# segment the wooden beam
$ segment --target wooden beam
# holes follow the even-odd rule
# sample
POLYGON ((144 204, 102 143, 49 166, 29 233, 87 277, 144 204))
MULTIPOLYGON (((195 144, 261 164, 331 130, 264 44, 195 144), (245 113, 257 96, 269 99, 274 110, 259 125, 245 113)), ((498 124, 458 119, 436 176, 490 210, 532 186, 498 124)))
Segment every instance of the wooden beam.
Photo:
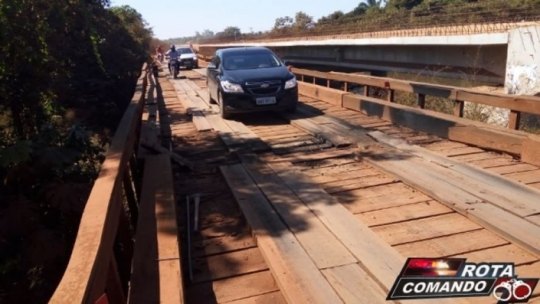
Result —
POLYGON ((540 166, 540 136, 534 135, 529 135, 528 139, 525 139, 522 145, 521 156, 521 161, 540 166))
POLYGON ((453 114, 454 115, 458 117, 463 117, 464 111, 464 101, 456 100, 454 101, 453 114))
POLYGON ((518 155, 521 153, 521 147, 523 140, 527 137, 526 133, 491 126, 446 114, 437 112, 410 107, 373 98, 357 95, 349 94, 343 96, 343 107, 361 112, 367 115, 373 115, 398 125, 406 126, 413 129, 453 140, 462 142, 486 148, 518 155))
POLYGON ((257 240, 258 246, 286 300, 291 303, 338 303, 342 301, 319 271, 316 266, 294 236, 282 222, 276 212, 242 166, 238 164, 230 166, 220 166, 221 171, 235 198, 243 212, 257 240))
POLYGON ((338 106, 342 106, 342 100, 344 95, 351 94, 340 90, 329 88, 323 87, 316 85, 299 82, 299 88, 303 95, 313 98, 319 99, 338 106))
POLYGON ((168 155, 161 154, 147 157, 145 161, 143 188, 141 195, 140 215, 135 238, 135 246, 129 297, 129 303, 148 303, 152 302, 169 303, 184 303, 184 298, 180 252, 178 245, 178 236, 174 194, 171 163, 168 155))
POLYGON ((420 108, 423 109, 425 108, 426 98, 425 94, 418 93, 417 96, 417 103, 420 108))
POLYGON ((521 114, 522 113, 511 110, 509 114, 508 128, 514 130, 518 130, 520 125, 520 122, 521 114))
POLYGON ((374 278, 388 291, 391 287, 396 277, 399 273, 405 260, 402 256, 364 224, 359 220, 333 197, 318 186, 313 184, 303 175, 290 170, 290 165, 283 163, 271 163, 269 165, 281 178, 288 186, 319 218, 348 248, 370 274, 374 278))
POLYGON ((258 160, 255 155, 240 155, 244 168, 262 191, 305 250, 317 266, 320 269, 358 263, 357 261, 348 251, 343 245, 309 209, 303 202, 299 200, 291 190, 283 184, 279 177, 273 172, 271 168, 258 160), (326 246, 319 246, 324 243, 326 246))
POLYGON ((517 112, 523 112, 540 115, 540 97, 530 96, 522 96, 488 93, 465 88, 423 83, 411 81, 399 80, 388 78, 354 74, 334 72, 329 73, 293 68, 293 72, 300 75, 317 75, 318 78, 335 80, 336 81, 345 81, 362 85, 372 86, 390 89, 412 93, 447 98, 453 100, 461 100, 503 108, 511 109, 517 112))

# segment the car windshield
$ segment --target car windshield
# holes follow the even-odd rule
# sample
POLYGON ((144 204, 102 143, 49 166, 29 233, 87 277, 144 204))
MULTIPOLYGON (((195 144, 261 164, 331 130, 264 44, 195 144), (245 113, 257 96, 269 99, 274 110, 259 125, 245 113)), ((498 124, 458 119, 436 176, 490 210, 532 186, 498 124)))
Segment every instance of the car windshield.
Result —
POLYGON ((258 68, 268 68, 281 66, 280 62, 275 56, 270 53, 252 53, 250 54, 232 54, 224 58, 223 64, 223 68, 227 70, 257 69, 258 68))
POLYGON ((193 53, 191 49, 189 48, 180 48, 177 50, 179 54, 189 54, 193 53))

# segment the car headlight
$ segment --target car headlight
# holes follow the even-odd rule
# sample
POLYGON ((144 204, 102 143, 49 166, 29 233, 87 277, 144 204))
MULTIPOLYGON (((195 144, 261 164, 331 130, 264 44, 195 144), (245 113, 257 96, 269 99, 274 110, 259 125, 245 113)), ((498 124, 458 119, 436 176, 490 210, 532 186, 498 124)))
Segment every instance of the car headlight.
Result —
POLYGON ((289 89, 293 88, 297 86, 297 82, 296 77, 293 77, 293 78, 287 81, 286 81, 285 85, 285 89, 289 89))
POLYGON ((226 81, 221 81, 221 85, 224 91, 228 93, 242 93, 244 92, 241 86, 241 85, 233 83, 230 82, 225 80, 226 81))

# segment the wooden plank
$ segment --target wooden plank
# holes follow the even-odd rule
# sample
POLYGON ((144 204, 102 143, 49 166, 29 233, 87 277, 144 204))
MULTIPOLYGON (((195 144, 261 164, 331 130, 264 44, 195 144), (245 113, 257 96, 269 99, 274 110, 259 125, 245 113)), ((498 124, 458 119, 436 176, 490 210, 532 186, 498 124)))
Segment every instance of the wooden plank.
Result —
POLYGON ((238 300, 230 302, 227 302, 227 304, 286 304, 287 302, 284 298, 280 292, 270 292, 272 293, 268 293, 256 296, 238 300))
POLYGON ((196 128, 199 132, 205 131, 209 131, 213 129, 209 122, 206 119, 204 114, 200 111, 192 111, 192 120, 196 128))
POLYGON ((377 186, 338 193, 337 196, 342 204, 353 213, 357 213, 374 211, 411 204, 429 201, 432 199, 431 198, 420 192, 411 188, 400 182, 392 184, 377 186))
POLYGON ((188 289, 187 298, 191 303, 213 303, 211 302, 223 303, 242 299, 272 292, 279 292, 279 290, 270 271, 264 271, 246 274, 235 277, 203 283, 195 284, 188 289))
POLYGON ((262 271, 268 269, 264 259, 257 247, 247 249, 199 258, 194 259, 193 264, 193 282, 197 283, 206 281, 215 280, 232 277, 248 273, 262 271))
POLYGON ((540 189, 540 183, 531 183, 533 184, 529 184, 529 186, 537 189, 540 189))
POLYGON ((373 169, 369 165, 359 162, 358 162, 353 159, 339 159, 341 162, 338 163, 330 162, 326 164, 321 164, 321 166, 318 165, 308 168, 302 170, 305 175, 310 177, 321 176, 332 176, 346 173, 350 171, 362 170, 367 169, 373 169))
POLYGON ((540 114, 540 98, 532 96, 525 96, 507 95, 482 92, 468 89, 460 89, 457 93, 456 98, 459 100, 465 100, 469 102, 473 102, 503 108, 514 110, 520 112, 524 112, 534 114, 540 114))
MULTIPOLYGON (((289 170, 290 166, 285 163, 272 163, 270 166, 288 186, 319 218, 342 242, 357 259, 370 276, 378 281, 381 286, 387 291, 391 288, 397 275, 399 274, 405 260, 399 253, 385 242, 363 223, 359 221, 333 197, 317 186, 311 183, 302 174, 289 170)), ((451 302, 441 299, 439 303, 449 303, 451 302)), ((408 301, 412 303, 416 301, 408 301)))
POLYGON ((440 166, 428 166, 423 162, 415 158, 411 158, 406 162, 386 159, 383 163, 375 160, 368 159, 372 164, 398 176, 406 183, 421 190, 440 202, 480 223, 485 227, 490 229, 519 244, 533 253, 540 254, 540 227, 526 221, 522 218, 498 207, 494 205, 484 203, 482 199, 467 192, 460 188, 448 183, 448 179, 447 172, 442 170, 440 166), (531 232, 524 235, 523 231, 531 232))
POLYGON ((281 217, 319 269, 321 269, 354 263, 358 262, 340 242, 309 209, 302 201, 300 201, 290 189, 286 187, 270 168, 259 162, 252 156, 243 155, 241 158, 248 173, 256 183, 281 217))
POLYGON ((281 291, 288 302, 299 303, 337 303, 342 302, 335 292, 319 271, 315 265, 293 235, 281 221, 266 199, 240 164, 230 166, 221 166, 220 169, 254 233, 256 237, 259 248, 272 272, 281 291))
POLYGON ((487 169, 495 167, 508 166, 513 165, 518 163, 518 161, 511 159, 501 157, 483 160, 481 160, 468 162, 472 165, 487 169))
POLYGON ((374 227, 373 231, 377 232, 385 241, 392 245, 396 245, 448 235, 480 229, 481 227, 465 217, 456 213, 430 217, 407 222, 403 222, 374 227))
POLYGON ((248 234, 244 234, 240 235, 215 237, 208 239, 192 240, 193 244, 193 257, 200 257, 217 254, 234 251, 247 248, 256 247, 256 244, 252 236, 248 234))
POLYGON ((251 130, 242 123, 234 120, 223 120, 230 128, 235 134, 235 135, 243 141, 244 145, 249 146, 252 151, 256 151, 260 152, 265 151, 269 151, 270 147, 264 142, 251 130))
POLYGON ((520 112, 525 112, 535 114, 540 114, 540 98, 532 96, 520 96, 489 93, 463 88, 402 80, 380 77, 343 73, 331 72, 329 73, 293 68, 293 72, 302 75, 314 76, 318 78, 349 82, 364 85, 373 86, 419 94, 448 98, 454 100, 463 100, 514 110, 520 112))
POLYGON ((406 106, 379 100, 374 98, 351 95, 343 95, 343 106, 347 108, 361 112, 368 115, 374 115, 391 122, 411 128, 415 130, 422 131, 445 138, 510 153, 518 156, 521 152, 521 148, 522 142, 525 137, 524 133, 505 129, 501 129, 450 115, 427 110, 415 109, 406 106))
POLYGON ((268 134, 262 134, 258 132, 255 133, 259 136, 259 137, 264 138, 265 141, 272 141, 276 140, 283 139, 298 137, 305 136, 306 134, 305 132, 296 130, 291 130, 288 132, 282 132, 276 133, 278 132, 272 132, 268 134))
POLYGON ((331 149, 333 150, 311 153, 308 154, 304 153, 298 153, 284 157, 279 157, 273 156, 267 157, 263 156, 262 160, 266 162, 285 162, 298 163, 303 162, 318 161, 335 158, 348 157, 352 156, 355 152, 352 150, 342 149, 344 150, 337 150, 331 149))
MULTIPOLYGON (((311 179, 314 183, 323 184, 351 180, 356 180, 360 179, 365 180, 365 178, 381 175, 381 171, 376 169, 370 168, 356 168, 352 167, 349 171, 344 172, 332 173, 320 175, 314 175, 316 176, 311 175, 311 179)), ((324 184, 323 187, 327 187, 324 184)))
MULTIPOLYGON (((444 179, 449 183, 456 187, 460 187, 473 195, 508 211, 520 216, 525 216, 535 214, 540 212, 540 207, 536 202, 540 201, 540 192, 533 190, 528 187, 491 173, 453 160, 453 159, 442 157, 421 147, 409 145, 405 141, 389 137, 380 132, 376 131, 370 133, 371 136, 384 143, 396 148, 408 151, 410 154, 416 156, 425 160, 424 166, 433 167, 433 164, 438 165, 437 168, 441 173, 440 179, 444 179), (466 185, 462 182, 467 179, 466 185)), ((519 178, 526 181, 540 181, 540 170, 505 176, 512 178, 519 178)), ((400 157, 406 157, 405 154, 400 157)))
POLYGON ((481 229, 472 231, 420 241, 394 246, 402 255, 409 257, 416 256, 441 257, 446 257, 499 246, 508 244, 508 241, 485 229, 481 229))
POLYGON ((303 175, 290 170, 288 164, 278 163, 273 163, 269 165, 295 193, 342 242, 369 272, 375 278, 389 291, 396 277, 399 273, 405 260, 393 249, 365 225, 358 220, 334 198, 323 190, 309 182, 303 175))
MULTIPOLYGON (((301 118, 295 118, 293 117, 291 121, 292 125, 299 127, 305 130, 315 136, 321 136, 329 142, 330 142, 336 147, 345 147, 351 145, 351 141, 345 138, 334 130, 324 126, 316 124, 309 119, 301 118)), ((292 116, 291 114, 287 114, 288 117, 292 116)))
POLYGON ((489 171, 499 174, 504 175, 504 174, 515 173, 534 170, 539 169, 537 166, 529 165, 531 164, 519 163, 515 163, 517 164, 498 167, 489 168, 489 171))
POLYGON ((470 162, 482 160, 490 160, 499 157, 499 155, 492 152, 487 152, 483 151, 478 153, 473 153, 462 155, 453 156, 449 157, 450 159, 455 160, 461 162, 470 162))
POLYGON ((369 226, 376 226, 393 223, 407 221, 432 216, 455 212, 453 210, 435 201, 428 201, 426 202, 412 204, 374 211, 362 213, 357 215, 360 220, 361 220, 369 226))
POLYGON ((500 133, 474 126, 453 126, 448 129, 448 138, 457 141, 477 146, 490 148, 495 150, 507 152, 516 155, 521 154, 523 138, 516 136, 509 136, 506 134, 500 133))
POLYGON ((505 177, 516 181, 522 183, 529 184, 540 182, 540 169, 536 169, 538 170, 533 170, 524 172, 514 173, 505 174, 505 177))
POLYGON ((357 264, 351 264, 337 267, 325 269, 322 271, 324 275, 340 296, 345 303, 388 303, 386 300, 387 293, 357 264))
POLYGON ((347 191, 359 189, 369 187, 386 184, 393 183, 400 180, 396 178, 385 174, 376 175, 367 177, 360 179, 356 179, 340 181, 326 183, 324 186, 325 191, 331 194, 347 191))
MULTIPOLYGON (((151 164, 153 172, 145 172, 143 175, 150 174, 150 178, 155 178, 159 175, 159 181, 156 185, 154 202, 155 201, 154 215, 156 220, 157 230, 157 261, 158 261, 160 300, 163 303, 184 303, 184 297, 181 260, 180 250, 178 246, 179 242, 178 223, 177 225, 174 191, 171 162, 169 156, 162 154, 156 158, 156 162, 151 164)), ((139 230, 145 228, 138 226, 139 230)))
POLYGON ((534 262, 538 260, 538 257, 533 255, 532 254, 513 244, 508 244, 506 245, 494 247, 457 255, 454 257, 466 257, 468 262, 483 263, 494 263, 503 261, 506 262, 512 262, 518 265, 526 264, 534 262))
POLYGON ((439 142, 423 145, 423 147, 433 151, 448 150, 454 148, 461 148, 468 147, 468 146, 462 143, 452 141, 444 140, 439 142))
POLYGON ((145 163, 144 177, 139 210, 139 217, 135 239, 133 262, 128 301, 130 303, 145 303, 154 302, 166 295, 168 303, 183 303, 183 285, 181 278, 180 254, 178 248, 177 231, 173 236, 169 230, 176 231, 176 215, 174 209, 174 200, 172 191, 172 178, 169 158, 165 155, 147 156, 145 163), (166 180, 158 182, 157 176, 163 176, 166 180))
POLYGON ((540 226, 540 214, 538 215, 534 215, 526 217, 526 219, 534 223, 539 226, 540 226))
POLYGON ((329 103, 334 105, 341 106, 342 104, 342 99, 343 95, 350 94, 340 90, 329 88, 322 87, 317 85, 305 83, 306 82, 299 82, 298 85, 302 95, 322 100, 329 103))
POLYGON ((540 136, 529 135, 529 137, 524 140, 521 153, 521 160, 524 162, 540 166, 540 136))

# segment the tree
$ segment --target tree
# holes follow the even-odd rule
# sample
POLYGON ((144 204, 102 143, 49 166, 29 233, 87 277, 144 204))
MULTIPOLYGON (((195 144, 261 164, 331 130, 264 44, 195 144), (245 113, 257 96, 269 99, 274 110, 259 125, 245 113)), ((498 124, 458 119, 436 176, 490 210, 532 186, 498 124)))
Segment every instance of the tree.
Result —
POLYGON ((330 22, 334 22, 338 21, 344 17, 346 15, 341 11, 336 11, 326 16, 324 16, 320 18, 317 22, 317 24, 321 24, 330 22))
POLYGON ((287 16, 283 17, 280 17, 276 19, 272 31, 280 31, 285 30, 291 28, 294 23, 294 21, 291 17, 287 16))
POLYGON ((388 0, 386 4, 386 8, 389 9, 394 9, 399 10, 403 9, 410 10, 417 6, 423 2, 423 0, 388 0))
POLYGON ((38 0, 0 1, 0 139, 0 268, 0 302, 42 303, 47 301, 57 284, 69 255, 70 242, 74 239, 86 197, 98 170, 104 146, 108 141, 133 93, 134 85, 143 63, 148 57, 147 44, 151 35, 140 15, 131 8, 108 9, 109 2, 105 0, 80 0, 60 1, 38 0))
POLYGON ((305 13, 301 11, 300 11, 296 13, 295 17, 295 21, 293 27, 297 30, 303 30, 312 28, 314 26, 313 17, 308 15, 305 13))
POLYGON ((232 26, 228 26, 221 32, 216 35, 221 37, 228 38, 238 39, 241 35, 241 31, 238 27, 232 26))

